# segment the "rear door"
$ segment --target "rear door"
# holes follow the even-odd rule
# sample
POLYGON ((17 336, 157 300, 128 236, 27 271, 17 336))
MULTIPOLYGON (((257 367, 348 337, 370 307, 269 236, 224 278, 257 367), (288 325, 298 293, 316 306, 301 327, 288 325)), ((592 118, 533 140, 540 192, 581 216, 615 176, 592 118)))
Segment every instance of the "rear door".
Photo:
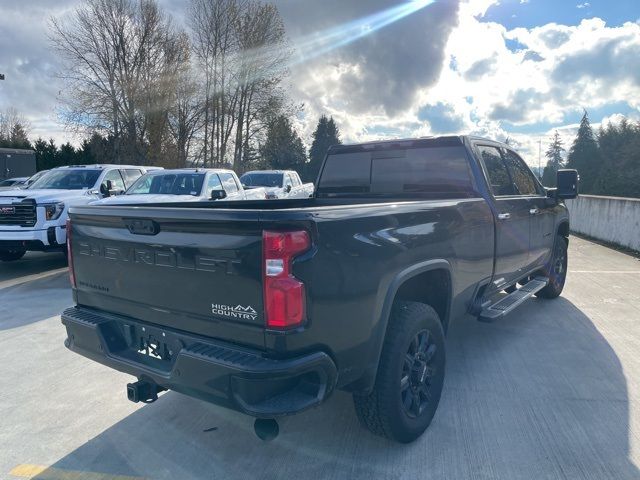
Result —
POLYGON ((530 239, 529 262, 531 266, 541 265, 545 262, 553 247, 554 237, 555 216, 554 212, 555 204, 548 202, 546 192, 521 157, 510 149, 505 149, 504 153, 506 162, 519 195, 527 198, 531 218, 530 231, 530 239))
POLYGON ((153 324, 256 347, 264 347, 262 283, 262 232, 257 213, 204 209, 137 207, 131 208, 112 206, 77 207, 71 215, 73 259, 76 276, 78 304, 120 314, 153 324))
POLYGON ((493 199, 494 214, 496 219, 496 243, 495 262, 493 283, 495 288, 499 289, 518 280, 529 265, 530 233, 530 199, 519 194, 516 188, 499 147, 492 145, 477 145, 483 168, 493 199))

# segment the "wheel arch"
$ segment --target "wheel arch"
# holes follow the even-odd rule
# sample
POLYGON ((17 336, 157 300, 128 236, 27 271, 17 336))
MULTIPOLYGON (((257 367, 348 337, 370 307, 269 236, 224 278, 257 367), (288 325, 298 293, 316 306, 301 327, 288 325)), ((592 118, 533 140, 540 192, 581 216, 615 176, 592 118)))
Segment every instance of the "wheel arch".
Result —
POLYGON ((557 234, 562 236, 566 238, 568 243, 568 241, 570 232, 570 225, 568 220, 563 220, 559 225, 557 230, 557 234))
POLYGON ((371 335, 370 344, 371 357, 367 363, 368 367, 361 379, 354 383, 348 390, 369 392, 373 387, 375 380, 393 303, 399 298, 404 300, 422 302, 430 305, 438 313, 445 333, 448 325, 453 295, 452 270, 450 263, 443 259, 435 259, 416 264, 401 271, 394 276, 385 293, 381 311, 376 325, 371 335), (434 279, 438 284, 432 287, 434 279), (419 288, 424 286, 428 288, 419 288))

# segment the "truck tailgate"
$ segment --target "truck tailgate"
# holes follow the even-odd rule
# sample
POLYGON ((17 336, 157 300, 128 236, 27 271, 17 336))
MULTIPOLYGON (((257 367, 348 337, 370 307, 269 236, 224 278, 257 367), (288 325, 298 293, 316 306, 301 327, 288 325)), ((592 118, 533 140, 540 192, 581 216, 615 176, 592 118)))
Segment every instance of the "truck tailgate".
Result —
POLYGON ((264 349, 264 331, 262 285, 262 232, 258 212, 178 208, 95 206, 74 208, 70 214, 73 263, 76 277, 77 304, 127 316, 153 324, 264 349))

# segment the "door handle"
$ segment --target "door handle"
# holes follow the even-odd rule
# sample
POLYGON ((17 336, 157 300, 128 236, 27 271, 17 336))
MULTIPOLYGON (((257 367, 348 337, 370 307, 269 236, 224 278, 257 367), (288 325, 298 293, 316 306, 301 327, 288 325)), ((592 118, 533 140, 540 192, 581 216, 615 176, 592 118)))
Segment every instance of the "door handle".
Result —
POLYGON ((535 215, 539 213, 539 209, 536 207, 537 208, 533 208, 529 210, 529 212, 531 215, 535 215))
POLYGON ((505 220, 510 219, 511 216, 510 213, 502 213, 498 214, 498 219, 501 220, 505 220))

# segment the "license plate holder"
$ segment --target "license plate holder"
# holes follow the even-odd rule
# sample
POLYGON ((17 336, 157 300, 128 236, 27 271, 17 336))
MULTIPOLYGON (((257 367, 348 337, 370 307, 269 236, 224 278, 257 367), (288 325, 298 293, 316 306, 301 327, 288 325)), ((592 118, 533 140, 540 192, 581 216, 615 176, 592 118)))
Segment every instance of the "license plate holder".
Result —
POLYGON ((171 362, 174 353, 171 347, 166 343, 152 334, 138 336, 137 349, 138 353, 147 357, 158 360, 167 362, 171 362))

